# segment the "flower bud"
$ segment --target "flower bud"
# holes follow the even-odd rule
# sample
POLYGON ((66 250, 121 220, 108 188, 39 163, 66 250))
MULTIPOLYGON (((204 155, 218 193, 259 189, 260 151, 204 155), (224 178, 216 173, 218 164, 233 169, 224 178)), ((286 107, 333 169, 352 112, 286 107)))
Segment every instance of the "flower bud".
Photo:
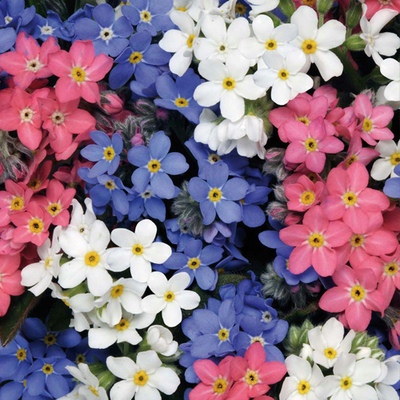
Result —
POLYGON ((110 91, 106 91, 108 92, 103 92, 101 96, 101 105, 102 107, 108 114, 113 115, 118 113, 123 110, 124 103, 122 99, 114 92, 110 91))
POLYGON ((361 2, 355 1, 350 3, 351 4, 346 13, 346 25, 350 30, 354 28, 354 27, 358 25, 362 15, 362 7, 361 2))
POLYGON ((173 336, 170 330, 160 325, 153 325, 149 327, 146 336, 146 340, 151 349, 162 355, 166 356, 170 356, 176 353, 178 347, 178 343, 173 340, 173 336))
POLYGON ((331 8, 333 4, 333 0, 317 0, 317 9, 318 13, 322 14, 326 14, 331 8))
POLYGON ((354 34, 356 35, 352 35, 345 41, 345 45, 349 50, 354 51, 363 51, 365 48, 366 43, 365 42, 358 34, 354 34))

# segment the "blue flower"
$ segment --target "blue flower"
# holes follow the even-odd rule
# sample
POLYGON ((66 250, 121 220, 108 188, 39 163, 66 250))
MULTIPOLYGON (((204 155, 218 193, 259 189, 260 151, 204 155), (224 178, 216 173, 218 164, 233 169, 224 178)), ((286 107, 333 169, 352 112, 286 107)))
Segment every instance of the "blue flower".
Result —
POLYGON ((166 262, 164 262, 163 266, 169 269, 188 273, 191 279, 191 283, 195 279, 200 288, 204 290, 214 290, 218 277, 217 271, 209 267, 211 265, 217 263, 222 258, 223 250, 221 247, 210 245, 203 247, 202 241, 191 238, 186 245, 183 254, 178 252, 172 254, 166 262))
POLYGON ((149 32, 152 36, 156 36, 159 31, 166 31, 173 28, 174 26, 168 14, 171 10, 173 6, 173 0, 165 0, 161 1, 157 0, 131 0, 129 5, 122 7, 122 12, 131 22, 138 32, 145 31, 149 32))
POLYGON ((43 41, 47 40, 51 36, 53 36, 65 40, 70 40, 70 38, 65 36, 62 31, 63 26, 63 22, 58 14, 51 10, 47 10, 47 18, 42 17, 41 15, 37 15, 36 23, 33 35, 36 39, 40 39, 43 41))
MULTIPOLYGON (((36 22, 35 18, 36 16, 36 11, 34 6, 32 6, 25 8, 25 0, 4 0, 0 2, 0 28, 8 27, 13 28, 15 31, 17 33, 22 30, 30 34, 34 27, 36 22)), ((0 34, 3 35, 3 32, 0 34)))
POLYGON ((94 6, 90 4, 85 4, 84 8, 80 8, 76 11, 65 21, 61 30, 62 33, 66 39, 73 42, 78 39, 76 34, 75 27, 76 22, 83 18, 87 18, 92 19, 92 11, 94 6))
MULTIPOLYGON (((383 192, 389 197, 396 199, 400 198, 400 178, 396 177, 394 177, 386 180, 383 188, 383 192)), ((400 176, 400 164, 394 168, 394 173, 399 176, 400 176)))
POLYGON ((70 348, 66 350, 67 358, 77 364, 82 363, 88 363, 86 364, 94 363, 99 361, 105 363, 106 359, 109 354, 109 349, 93 349, 89 347, 88 342, 88 337, 84 337, 76 347, 70 348))
POLYGON ((240 203, 242 210, 242 220, 245 225, 249 227, 256 227, 260 226, 264 223, 266 218, 265 213, 259 206, 259 204, 263 204, 267 202, 268 198, 268 195, 271 191, 270 187, 250 185, 248 192, 240 203))
POLYGON ((164 222, 165 227, 168 240, 172 243, 176 245, 177 252, 183 251, 187 243, 193 236, 187 233, 178 223, 178 218, 172 218, 174 219, 169 219, 164 222))
POLYGON ((214 166, 206 171, 206 181, 198 177, 191 178, 188 185, 189 192, 193 199, 200 203, 200 207, 203 217, 203 224, 208 225, 215 221, 216 215, 225 223, 240 222, 242 218, 240 205, 236 201, 243 199, 249 186, 245 180, 240 178, 233 178, 228 180, 229 170, 226 164, 222 162, 217 162, 214 166))
POLYGON ((166 74, 159 76, 156 81, 156 86, 157 92, 161 99, 155 99, 154 103, 158 106, 162 107, 166 109, 179 111, 183 115, 191 122, 198 124, 199 122, 199 116, 203 108, 193 99, 193 94, 196 87, 204 81, 191 69, 188 69, 186 73, 181 77, 177 77, 175 81, 170 75, 166 74))
POLYGON ((171 141, 163 131, 159 131, 152 136, 148 146, 136 146, 131 148, 128 153, 128 160, 132 165, 140 167, 133 172, 131 179, 135 190, 140 193, 145 192, 149 184, 151 189, 154 194, 163 199, 170 199, 177 195, 176 189, 169 175, 176 175, 184 173, 189 167, 183 155, 176 152, 168 153, 171 146, 171 141))
POLYGON ((109 78, 109 84, 112 89, 116 89, 122 87, 134 74, 137 81, 147 87, 151 80, 155 89, 155 80, 160 74, 159 66, 167 64, 170 58, 170 54, 161 49, 158 44, 151 44, 152 39, 150 34, 146 32, 139 32, 132 35, 129 41, 129 45, 115 60, 116 66, 111 70, 109 78))
POLYGON ((77 37, 82 40, 90 39, 93 42, 96 54, 104 53, 114 57, 118 56, 128 45, 129 42, 127 38, 132 34, 133 30, 129 20, 123 16, 115 20, 115 14, 114 10, 108 3, 97 5, 93 10, 92 15, 93 19, 85 18, 78 20, 75 24, 75 29, 77 37))
POLYGON ((110 175, 116 171, 120 162, 120 157, 119 155, 123 149, 123 141, 121 135, 117 133, 113 133, 111 140, 108 135, 101 131, 92 131, 90 135, 92 139, 96 144, 90 144, 81 150, 81 155, 90 161, 97 162, 90 170, 88 174, 88 178, 94 178, 107 172, 110 175))

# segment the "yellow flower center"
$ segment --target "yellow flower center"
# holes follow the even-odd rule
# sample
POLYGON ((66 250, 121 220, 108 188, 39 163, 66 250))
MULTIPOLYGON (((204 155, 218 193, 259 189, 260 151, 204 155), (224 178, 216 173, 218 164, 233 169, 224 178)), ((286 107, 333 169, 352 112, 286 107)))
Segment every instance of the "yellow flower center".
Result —
POLYGON ((148 23, 152 18, 152 17, 151 13, 147 10, 143 10, 142 12, 141 10, 140 16, 142 21, 148 23))
POLYGON ((55 216, 59 214, 62 210, 62 208, 60 204, 58 203, 52 203, 47 207, 47 211, 53 216, 55 216))
POLYGON ((228 384, 228 382, 223 378, 219 378, 215 380, 213 386, 213 392, 219 394, 221 394, 225 392, 227 388, 228 384))
POLYGON ((42 368, 43 373, 47 375, 48 375, 52 374, 54 370, 52 365, 50 364, 44 364, 44 366, 42 368))
POLYGON ((71 75, 74 80, 79 83, 84 82, 86 78, 86 73, 83 68, 78 67, 74 67, 71 71, 71 75))
POLYGON ((174 292, 170 291, 168 291, 164 293, 164 300, 167 302, 171 302, 175 299, 175 295, 174 292))
POLYGON ((188 38, 186 42, 187 46, 190 48, 192 48, 194 40, 197 37, 193 34, 190 34, 188 37, 188 38))
POLYGON ((329 348, 324 349, 324 355, 329 359, 335 359, 337 355, 337 354, 336 350, 331 347, 327 347, 329 348))
POLYGON ((214 188, 210 190, 208 196, 210 201, 213 202, 217 202, 221 200, 222 196, 222 192, 221 190, 217 188, 214 188))
POLYGON ((53 258, 49 256, 49 257, 46 258, 44 264, 45 268, 47 269, 51 267, 53 262, 53 258))
POLYGON ((244 4, 237 3, 235 6, 235 13, 241 16, 243 16, 246 12, 246 8, 244 4))
POLYGON ((385 271, 386 275, 391 276, 396 275, 398 271, 399 267, 399 266, 396 262, 393 262, 385 264, 384 269, 384 273, 385 271))
POLYGON ((364 241, 364 236, 359 234, 353 234, 350 239, 350 243, 352 247, 359 247, 363 245, 364 241))
POLYGON ((399 164, 400 162, 400 152, 396 152, 391 155, 390 160, 391 164, 395 166, 399 164))
POLYGON ((310 7, 314 7, 316 3, 316 0, 302 0, 302 4, 310 7))
POLYGON ((302 45, 302 49, 305 54, 312 54, 316 52, 317 48, 317 44, 314 40, 310 39, 307 39, 303 41, 302 45))
POLYGON ((307 151, 309 152, 313 152, 317 150, 318 145, 316 140, 312 138, 307 138, 304 144, 304 145, 307 151))
POLYGON ((346 205, 350 207, 355 205, 357 202, 357 197, 355 193, 350 191, 348 192, 346 192, 343 196, 343 200, 346 205))
POLYGON ((115 151, 113 147, 111 146, 109 146, 105 148, 103 153, 104 157, 105 160, 110 161, 115 157, 115 151))
POLYGON ((229 77, 228 77, 223 80, 222 84, 224 88, 224 89, 228 90, 232 90, 234 89, 236 85, 236 82, 233 78, 229 77))
POLYGON ((201 262, 199 258, 190 258, 187 264, 189 268, 194 270, 198 268, 201 264, 201 262))
POLYGON ((130 322, 124 318, 121 318, 120 322, 114 326, 117 331, 123 331, 128 329, 130 325, 130 322))
POLYGON ((369 118, 365 118, 363 122, 362 127, 363 131, 368 132, 370 132, 371 131, 373 127, 373 123, 372 122, 369 118))
POLYGON ((218 337, 220 341, 225 341, 229 339, 229 330, 225 328, 221 328, 218 332, 218 337))
POLYGON ((135 374, 133 378, 134 383, 139 386, 145 386, 148 380, 149 379, 147 373, 143 370, 141 370, 136 373, 135 374))
POLYGON ((149 161, 147 166, 150 173, 155 173, 159 171, 161 167, 161 163, 157 160, 155 159, 153 159, 149 161))
POLYGON ((80 363, 84 363, 86 362, 86 358, 84 354, 78 354, 75 359, 75 361, 78 365, 80 363))
POLYGON ((296 117, 296 121, 297 119, 298 121, 303 123, 307 126, 309 125, 310 121, 306 116, 301 116, 303 117, 296 117))
POLYGON ((313 247, 318 248, 324 245, 324 238, 321 234, 317 233, 314 233, 310 235, 308 239, 309 244, 313 247))
POLYGON ((62 112, 58 111, 56 111, 51 115, 51 119, 53 123, 53 124, 57 125, 61 125, 65 120, 65 116, 62 112))
POLYGON ((110 294, 112 298, 117 298, 121 296, 123 294, 124 290, 124 286, 120 284, 113 287, 110 294))
POLYGON ((352 298, 356 301, 361 301, 363 300, 365 296, 365 292, 364 288, 360 285, 355 285, 351 288, 351 292, 350 293, 352 298))
POLYGON ((138 63, 142 60, 143 56, 142 53, 138 52, 132 52, 132 53, 129 58, 129 62, 133 64, 137 64, 138 63))
POLYGON ((277 47, 277 42, 273 39, 271 39, 265 42, 265 46, 266 50, 275 50, 277 47))
POLYGON ((84 260, 86 265, 90 267, 96 267, 99 263, 101 258, 99 254, 95 251, 91 251, 86 254, 84 260))
POLYGON ((352 384, 352 379, 349 377, 343 377, 340 382, 340 386, 343 390, 347 390, 351 388, 352 384))
POLYGON ((20 361, 22 361, 26 359, 26 350, 22 348, 18 349, 18 350, 16 354, 17 359, 20 361))
POLYGON ((305 205, 309 205, 313 203, 315 200, 315 193, 312 191, 305 191, 301 194, 300 201, 301 203, 305 205))
POLYGON ((24 206, 24 199, 21 197, 15 196, 11 201, 10 205, 10 209, 14 211, 18 211, 22 209, 24 206))
POLYGON ((117 187, 116 186, 115 182, 111 179, 112 180, 107 180, 104 184, 105 187, 109 190, 113 190, 117 187))
POLYGON ((353 163, 357 161, 357 156, 353 154, 353 155, 350 156, 346 159, 345 164, 348 167, 353 163))
POLYGON ((181 108, 188 107, 189 103, 185 98, 180 97, 175 99, 174 103, 176 106, 181 108))
POLYGON ((259 377, 257 372, 252 370, 247 370, 246 374, 244 379, 248 385, 252 386, 257 384, 259 381, 259 377))
POLYGON ((217 162, 222 158, 216 154, 213 153, 208 156, 208 159, 211 164, 213 164, 217 162))
POLYGON ((88 387, 91 392, 97 397, 99 397, 99 393, 97 389, 95 387, 91 386, 88 387))
POLYGON ((302 395, 306 394, 310 391, 311 387, 310 383, 308 381, 304 380, 300 380, 297 387, 298 393, 302 395))
POLYGON ((29 222, 28 226, 30 231, 34 234, 39 234, 43 231, 44 227, 44 224, 42 220, 38 218, 32 218, 29 222))
POLYGON ((282 80, 286 80, 288 79, 290 75, 288 70, 286 69, 280 69, 278 73, 278 77, 282 80))
POLYGON ((21 122, 30 123, 32 120, 35 113, 31 108, 25 108, 21 110, 20 113, 21 122))
POLYGON ((132 253, 135 255, 139 256, 143 254, 144 252, 144 247, 140 244, 135 244, 132 248, 132 253))

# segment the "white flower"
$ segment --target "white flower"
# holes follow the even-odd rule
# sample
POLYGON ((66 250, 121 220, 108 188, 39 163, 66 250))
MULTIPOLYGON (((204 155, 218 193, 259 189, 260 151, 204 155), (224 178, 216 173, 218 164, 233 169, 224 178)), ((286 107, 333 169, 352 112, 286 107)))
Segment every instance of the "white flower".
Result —
POLYGON ((122 380, 114 384, 110 392, 110 396, 111 400, 130 400, 134 397, 137 400, 162 400, 159 391, 168 395, 174 394, 180 383, 178 375, 171 368, 163 367, 161 362, 156 352, 151 350, 138 353, 135 363, 132 359, 125 357, 115 357, 109 356, 106 361, 108 369, 116 376, 122 379, 122 380))
POLYGON ((295 97, 300 93, 303 93, 312 88, 313 84, 312 78, 301 71, 306 62, 306 58, 303 52, 296 50, 289 53, 285 58, 278 53, 265 52, 262 58, 268 68, 262 68, 255 72, 254 77, 254 82, 261 87, 268 89, 272 87, 271 92, 271 98, 277 105, 284 105, 295 97))
POLYGON ((221 61, 209 59, 200 62, 199 67, 199 74, 209 81, 201 84, 195 89, 193 97, 201 106, 208 107, 212 106, 220 102, 221 115, 225 118, 227 118, 234 122, 239 120, 244 114, 245 110, 245 106, 244 99, 255 100, 261 97, 265 94, 265 90, 255 84, 252 75, 246 75, 248 68, 248 61, 242 62, 243 57, 239 58, 235 57, 228 57, 225 66, 221 61))
POLYGON ((57 279, 60 268, 60 260, 62 256, 60 252, 60 246, 58 240, 58 235, 62 227, 57 226, 53 233, 52 242, 48 238, 43 245, 37 248, 37 252, 41 260, 35 263, 30 264, 23 268, 21 272, 21 278, 22 276, 21 284, 25 286, 30 286, 29 291, 38 296, 42 293, 49 287, 53 277, 57 279))
POLYGON ((142 307, 143 311, 156 315, 161 311, 164 323, 169 327, 174 327, 181 323, 182 319, 182 313, 181 309, 187 310, 191 310, 197 307, 200 301, 200 296, 194 291, 185 290, 190 282, 190 276, 184 272, 173 275, 169 281, 163 273, 157 271, 152 273, 148 281, 148 286, 154 294, 149 295, 142 299, 142 307))
POLYGON ((396 102, 400 102, 400 63, 394 59, 389 58, 382 61, 380 67, 381 74, 386 77, 392 81, 385 87, 384 94, 385 98, 389 101, 396 102))
MULTIPOLYGON (((250 36, 250 29, 248 21, 244 18, 236 18, 227 28, 224 20, 221 16, 215 15, 206 15, 201 21, 201 29, 205 37, 199 37, 194 46, 194 53, 197 59, 201 60, 212 59, 216 59, 225 62, 228 56, 242 57, 238 50, 238 45, 241 40, 250 36)), ((247 67, 250 67, 250 63, 247 59, 247 67)), ((242 59, 240 62, 244 62, 242 59)))
POLYGON ((78 231, 68 229, 60 233, 59 242, 62 249, 67 255, 74 259, 65 263, 60 268, 60 272, 58 282, 63 288, 74 288, 87 279, 88 288, 91 293, 96 296, 100 296, 104 294, 112 284, 112 279, 107 271, 108 265, 106 259, 106 249, 110 240, 110 234, 104 222, 97 220, 91 225, 88 242, 78 231))
POLYGON ((259 59, 267 50, 272 52, 276 51, 283 55, 287 54, 290 51, 295 47, 288 43, 296 38, 297 34, 297 27, 293 24, 284 24, 280 25, 275 28, 272 19, 266 15, 258 15, 252 23, 252 28, 254 36, 244 39, 240 42, 238 47, 240 52, 247 58, 252 59, 259 59))
POLYGON ((368 358, 357 361, 355 354, 348 354, 342 353, 333 367, 333 375, 329 375, 325 377, 316 389, 317 398, 323 398, 331 396, 329 400, 352 400, 359 399, 378 400, 377 394, 373 387, 368 384, 372 383, 381 375, 381 363, 376 359, 368 358))
POLYGON ((194 133, 194 137, 195 141, 200 143, 207 144, 211 150, 216 151, 221 143, 218 138, 218 127, 217 122, 218 118, 216 114, 212 110, 205 108, 200 115, 199 120, 199 124, 195 128, 194 133))
POLYGON ((151 263, 161 264, 169 258, 172 252, 171 248, 167 244, 159 242, 154 242, 157 232, 157 226, 150 220, 146 219, 139 222, 136 227, 134 232, 124 228, 118 228, 113 230, 111 234, 111 240, 120 248, 115 248, 109 249, 107 257, 110 269, 115 272, 120 272, 130 268, 131 277, 140 282, 147 282, 151 272, 151 263))
POLYGON ((279 400, 323 400, 327 397, 317 397, 315 393, 315 388, 323 380, 323 375, 317 364, 314 364, 312 368, 310 364, 307 360, 294 355, 290 355, 285 361, 285 362, 289 376, 283 382, 281 391, 279 395, 279 400))
POLYGON ((380 33, 381 29, 392 19, 399 13, 397 11, 389 9, 382 9, 376 12, 368 22, 366 16, 367 6, 363 4, 363 15, 360 21, 360 25, 362 32, 359 37, 364 40, 366 44, 366 46, 364 50, 368 57, 372 57, 374 61, 379 66, 383 60, 381 55, 387 56, 391 56, 395 55, 396 51, 400 46, 400 39, 396 34, 389 32, 380 33))
POLYGON ((78 389, 78 393, 83 399, 90 400, 108 400, 108 397, 105 388, 100 386, 98 378, 91 372, 87 364, 79 363, 77 367, 71 366, 66 366, 66 368, 71 375, 80 382, 84 385, 79 385, 78 389))
POLYGON ((147 342, 151 349, 165 356, 172 356, 177 352, 178 348, 178 343, 173 340, 173 336, 170 330, 160 325, 153 325, 149 327, 145 338, 147 342))
POLYGON ((398 176, 393 172, 396 165, 400 163, 400 140, 396 145, 396 142, 392 140, 380 140, 374 148, 380 153, 380 158, 375 161, 372 167, 371 172, 371 177, 378 181, 384 180, 390 176, 391 178, 398 176))
POLYGON ((121 278, 114 282, 104 295, 95 300, 95 306, 99 308, 98 313, 100 319, 104 322, 112 326, 117 324, 122 319, 122 308, 132 314, 139 314, 143 312, 140 305, 142 296, 148 286, 144 283, 140 283, 133 279, 121 278))
POLYGON ((160 40, 159 45, 162 49, 168 52, 175 53, 171 58, 169 62, 169 67, 172 73, 182 76, 187 70, 192 62, 194 45, 199 34, 200 27, 195 25, 193 20, 187 13, 179 11, 174 11, 169 14, 172 21, 179 29, 171 29, 165 32, 163 38, 160 40))
POLYGON ((393 385, 397 384, 400 378, 400 356, 398 355, 389 358, 382 362, 382 375, 376 379, 375 388, 377 392, 379 400, 398 400, 398 395, 396 391, 393 387, 393 385))
POLYGON ((253 18, 259 14, 265 13, 269 11, 274 10, 279 4, 279 0, 247 0, 245 1, 249 4, 252 9, 249 14, 251 18, 253 18))
POLYGON ((67 230, 74 230, 81 234, 88 241, 90 229, 92 225, 96 220, 96 216, 93 211, 91 198, 85 198, 84 202, 86 206, 86 211, 84 212, 82 207, 80 203, 75 199, 72 200, 72 205, 73 209, 71 213, 71 218, 70 223, 66 229, 67 230))
POLYGON ((352 342, 355 336, 355 332, 351 329, 344 338, 344 328, 341 322, 340 322, 335 318, 330 318, 322 327, 318 326, 310 330, 308 334, 309 343, 313 350, 312 357, 313 361, 326 368, 332 367, 343 352, 345 354, 350 352, 352 342))
POLYGON ((293 14, 290 21, 297 26, 298 32, 298 36, 291 43, 303 51, 307 58, 307 63, 302 71, 307 72, 311 63, 315 63, 323 79, 327 81, 335 76, 340 76, 343 71, 343 65, 339 59, 330 49, 338 47, 344 42, 346 34, 346 28, 343 24, 336 20, 329 20, 318 29, 318 17, 316 11, 307 6, 300 6, 293 14))

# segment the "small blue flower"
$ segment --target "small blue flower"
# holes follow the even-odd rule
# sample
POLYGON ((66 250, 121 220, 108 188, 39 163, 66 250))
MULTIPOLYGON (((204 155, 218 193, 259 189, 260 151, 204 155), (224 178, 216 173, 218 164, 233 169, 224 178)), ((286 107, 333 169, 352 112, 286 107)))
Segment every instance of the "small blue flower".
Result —
POLYGON ((114 10, 108 3, 97 5, 93 10, 92 15, 93 19, 85 18, 78 20, 75 24, 75 29, 77 37, 82 40, 90 40, 93 42, 96 54, 107 54, 113 57, 117 56, 127 47, 129 42, 127 38, 131 35, 133 31, 132 26, 127 18, 123 16, 115 20, 115 14, 114 10))
POLYGON ((174 219, 169 219, 164 222, 165 227, 168 240, 172 243, 176 245, 176 250, 179 252, 183 251, 187 243, 193 236, 187 233, 178 223, 178 218, 172 218, 174 219))
POLYGON ((122 7, 122 13, 127 17, 138 32, 145 31, 149 32, 152 36, 156 36, 158 32, 163 32, 173 28, 174 26, 168 14, 171 10, 173 6, 173 0, 165 0, 161 1, 157 0, 131 0, 130 4, 122 7))
POLYGON ((161 49, 158 44, 151 44, 152 38, 148 32, 139 32, 132 35, 129 41, 129 45, 115 60, 116 66, 111 70, 109 78, 109 84, 112 89, 116 89, 121 87, 127 83, 130 78, 134 75, 137 82, 141 83, 145 86, 149 86, 149 80, 151 80, 155 89, 155 80, 160 74, 159 66, 166 65, 170 58, 170 54, 161 49))
POLYGON ((203 217, 203 224, 208 225, 215 221, 216 215, 225 223, 240 222, 242 218, 241 208, 237 202, 245 197, 249 185, 243 178, 233 178, 228 180, 229 170, 226 164, 222 162, 217 162, 214 166, 206 171, 206 181, 198 177, 191 178, 188 185, 189 192, 193 199, 200 203, 200 207, 203 217))
POLYGON ((128 153, 128 161, 133 165, 139 167, 133 173, 131 179, 135 190, 140 193, 144 192, 150 184, 151 192, 163 199, 171 199, 177 195, 176 187, 169 175, 178 175, 186 172, 189 167, 183 155, 176 152, 168 153, 171 146, 171 141, 163 131, 159 131, 152 136, 148 146, 135 146, 130 149, 128 153))
POLYGON ((51 36, 53 36, 65 40, 69 41, 71 39, 65 36, 62 31, 63 26, 63 22, 58 14, 51 10, 47 10, 47 18, 42 17, 41 15, 37 15, 36 24, 33 35, 36 39, 40 39, 43 41, 47 40, 51 36))
POLYGON ((194 91, 203 81, 192 69, 188 69, 184 75, 175 79, 175 81, 170 75, 164 74, 158 77, 156 81, 156 86, 157 92, 161 99, 155 99, 154 103, 158 106, 162 107, 166 109, 179 111, 183 115, 191 122, 198 124, 199 122, 199 116, 203 108, 194 100, 193 95, 194 91))
MULTIPOLYGON (((387 196, 395 199, 399 199, 400 197, 400 178, 396 177, 392 178, 390 178, 386 180, 384 186, 383 191, 387 196)), ((394 168, 394 173, 399 176, 400 176, 400 164, 394 168)))
POLYGON ((105 173, 112 174, 117 170, 120 162, 120 157, 119 155, 123 149, 123 141, 121 135, 117 133, 113 133, 111 140, 108 135, 101 131, 92 131, 90 135, 92 139, 96 144, 90 144, 81 150, 81 155, 88 160, 96 163, 90 170, 88 174, 88 178, 95 178, 105 173))
POLYGON ((25 9, 25 0, 4 0, 0 2, 0 28, 9 27, 14 29, 17 34, 22 30, 30 34, 33 29, 36 22, 35 18, 36 16, 36 11, 34 6, 31 6, 25 9))
POLYGON ((88 342, 88 337, 84 337, 78 345, 72 348, 67 349, 66 353, 68 359, 76 363, 76 364, 83 363, 88 363, 86 364, 94 363, 99 361, 105 363, 106 359, 109 354, 109 349, 93 349, 89 347, 88 342))
POLYGON ((240 203, 242 210, 242 220, 245 225, 249 227, 257 227, 263 225, 266 219, 264 211, 260 208, 259 204, 265 204, 268 199, 268 195, 271 191, 271 189, 265 186, 260 186, 250 185, 248 192, 240 203))

